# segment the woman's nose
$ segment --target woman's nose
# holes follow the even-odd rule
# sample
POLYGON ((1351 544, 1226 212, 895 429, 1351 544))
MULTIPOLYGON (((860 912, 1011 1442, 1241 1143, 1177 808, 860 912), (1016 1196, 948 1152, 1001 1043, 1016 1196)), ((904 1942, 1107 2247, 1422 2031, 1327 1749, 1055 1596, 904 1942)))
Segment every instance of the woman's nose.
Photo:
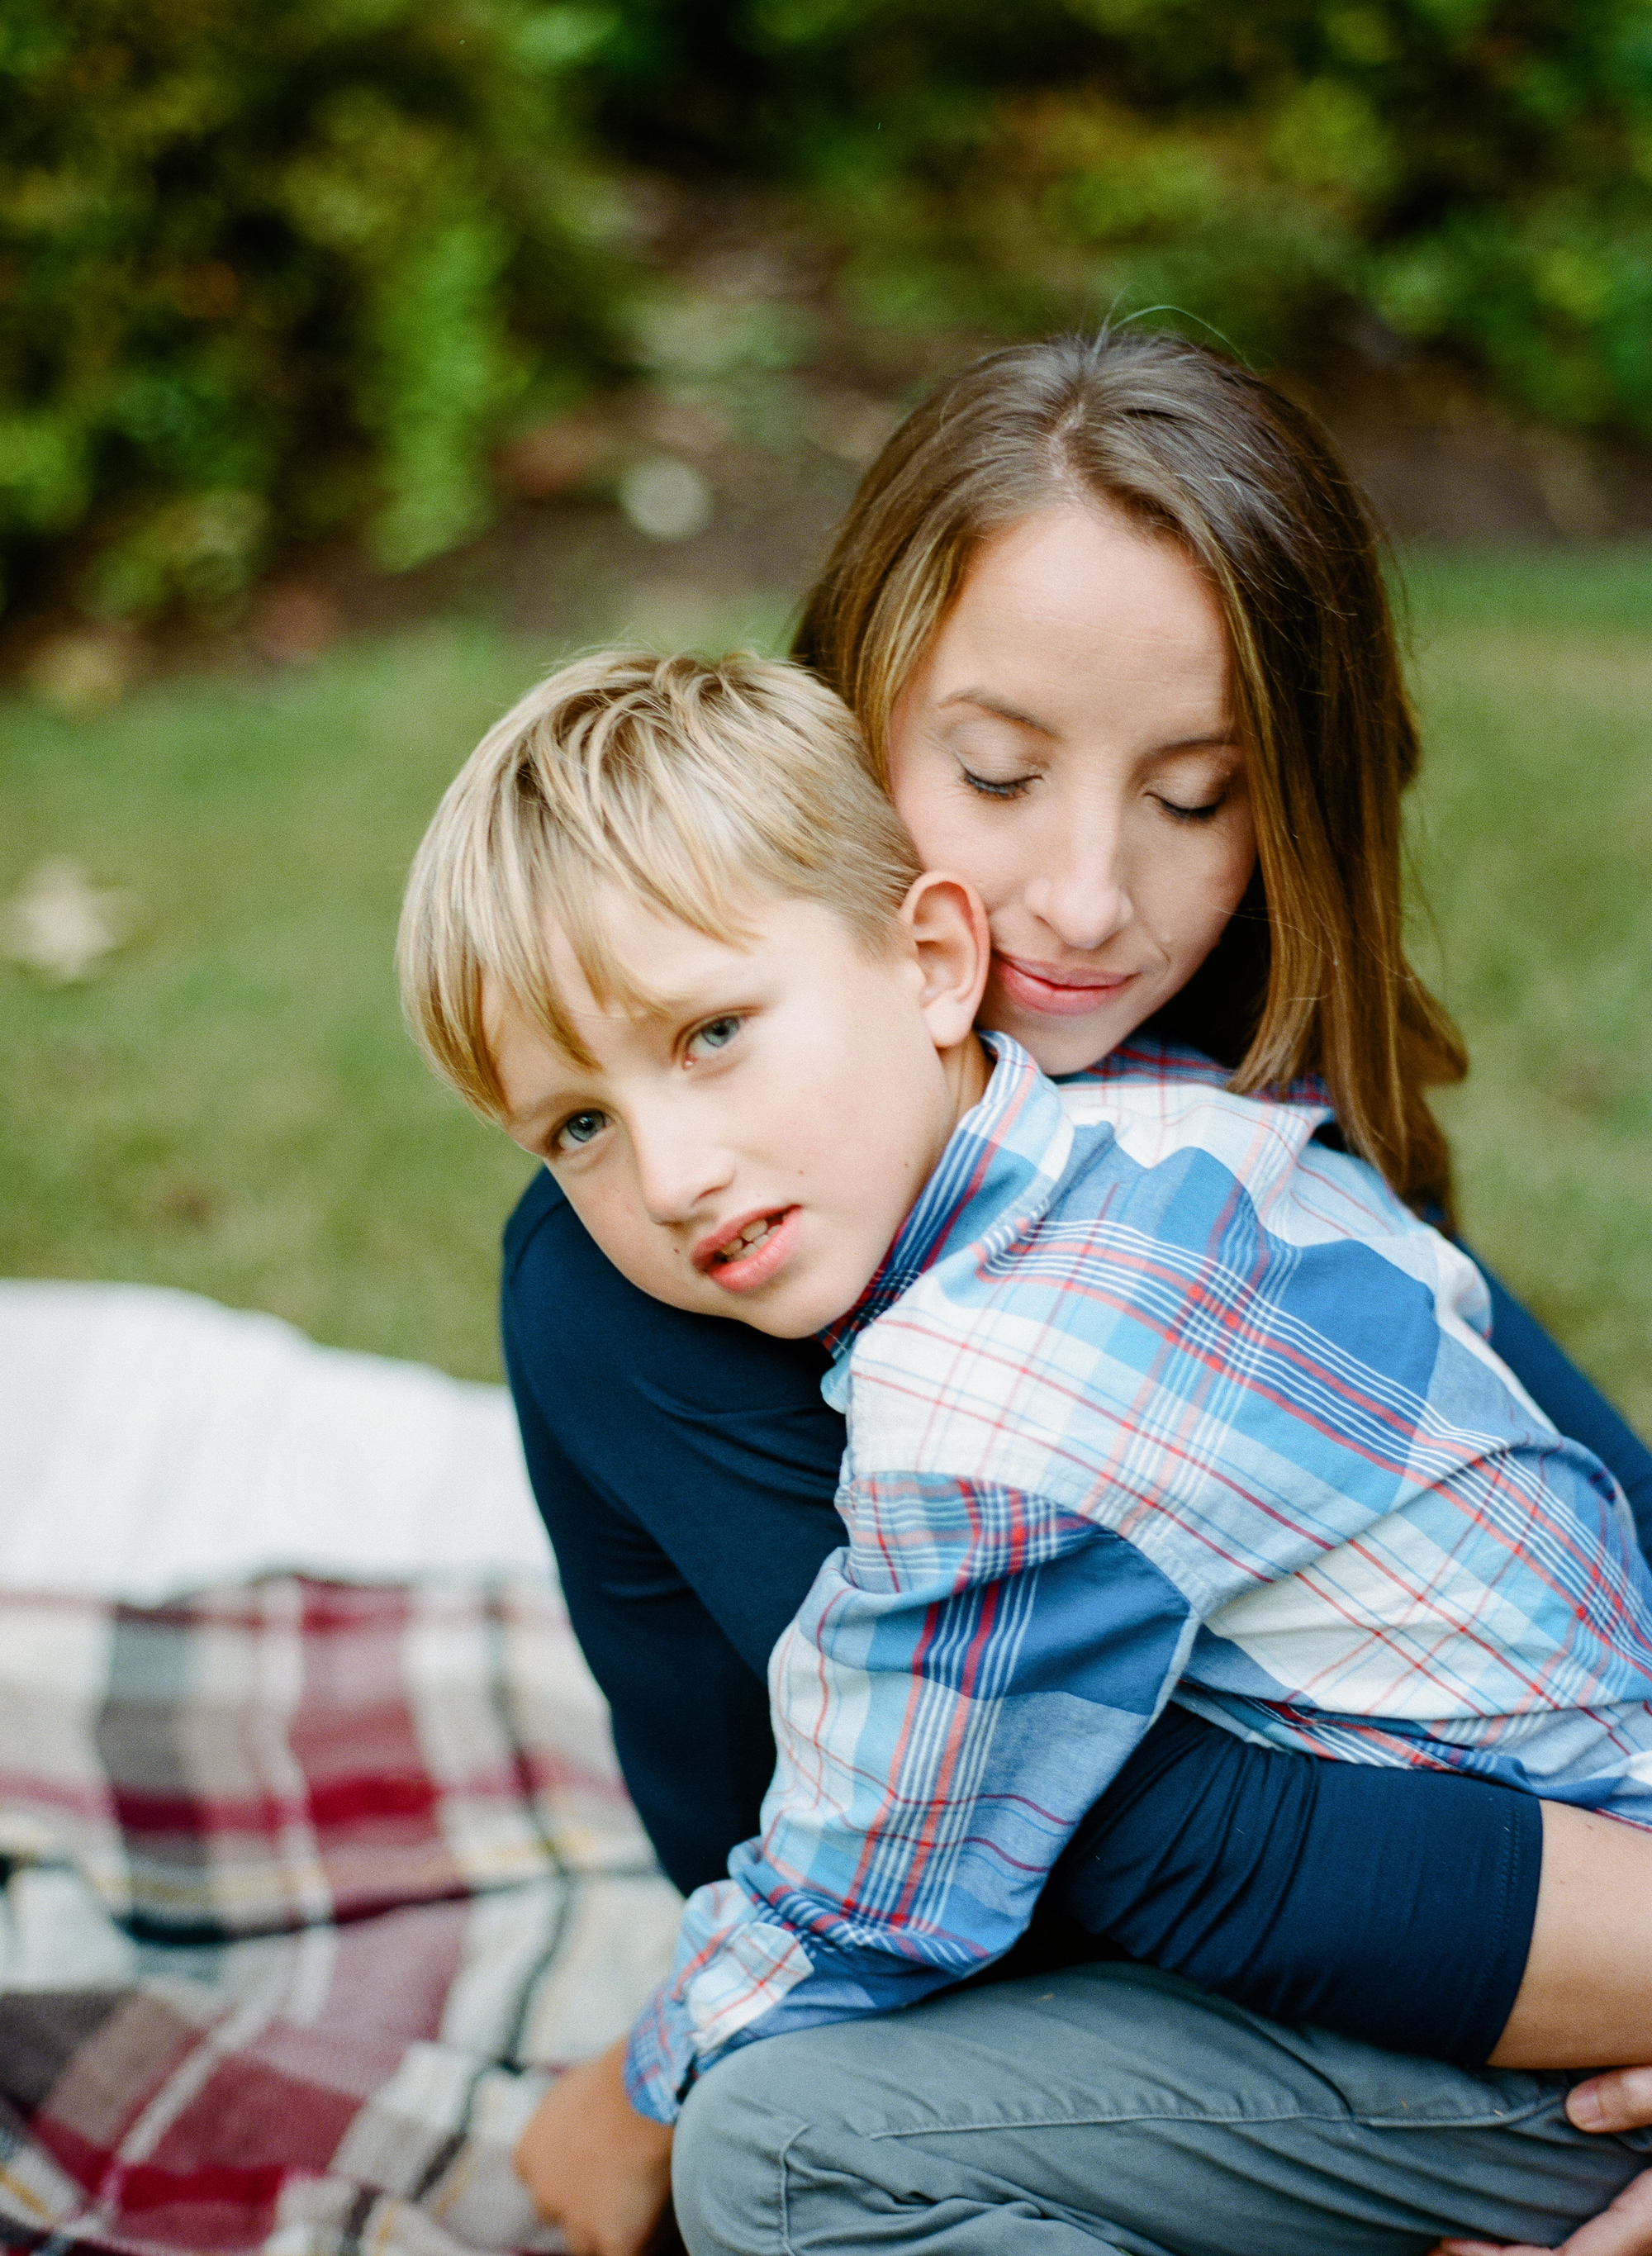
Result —
POLYGON ((1130 922, 1133 914, 1119 830, 1112 825, 1064 826, 1047 842, 1045 859, 1026 888, 1027 906, 1065 946, 1079 953, 1097 950, 1130 922))

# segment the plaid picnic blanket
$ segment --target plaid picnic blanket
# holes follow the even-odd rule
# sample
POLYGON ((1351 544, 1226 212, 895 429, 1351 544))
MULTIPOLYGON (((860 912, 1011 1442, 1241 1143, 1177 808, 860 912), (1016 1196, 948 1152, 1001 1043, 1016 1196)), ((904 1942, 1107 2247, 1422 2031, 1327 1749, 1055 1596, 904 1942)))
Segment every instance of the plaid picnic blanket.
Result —
POLYGON ((668 1963, 681 1904, 657 1870, 614 1766, 605 1719, 553 1587, 525 1582, 366 1589, 278 1576, 148 1610, 55 1595, 0 1599, 0 2249, 172 2256, 189 2252, 453 2256, 457 2250, 555 2249, 509 2166, 512 2145, 553 2073, 618 2034, 668 1963))

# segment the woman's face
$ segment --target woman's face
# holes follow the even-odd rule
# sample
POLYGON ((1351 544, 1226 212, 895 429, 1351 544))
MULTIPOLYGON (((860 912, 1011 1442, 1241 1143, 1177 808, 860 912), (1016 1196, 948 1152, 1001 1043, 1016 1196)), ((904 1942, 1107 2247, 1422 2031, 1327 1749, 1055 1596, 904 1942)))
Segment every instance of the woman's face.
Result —
POLYGON ((892 794, 927 868, 968 878, 985 898, 994 950, 981 1022, 1014 1036, 1048 1072, 1074 1072, 1107 1054, 1185 983, 1211 948, 1249 883, 1256 850, 1242 750, 1235 741, 1225 630, 1214 596, 1177 546, 1108 508, 1072 504, 1038 513, 989 540, 891 717, 892 794))

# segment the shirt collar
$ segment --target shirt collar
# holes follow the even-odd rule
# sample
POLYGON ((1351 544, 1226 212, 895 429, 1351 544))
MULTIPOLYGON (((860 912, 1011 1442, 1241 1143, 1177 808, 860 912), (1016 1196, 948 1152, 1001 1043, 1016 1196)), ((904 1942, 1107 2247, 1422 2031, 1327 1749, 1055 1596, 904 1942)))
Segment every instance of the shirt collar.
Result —
MULTIPOLYGON (((1202 1084, 1224 1092, 1232 1091, 1234 1071, 1190 1046, 1140 1030, 1090 1066, 1062 1077, 1063 1086, 1084 1086, 1144 1081, 1168 1085, 1202 1084)), ((1319 1110, 1330 1116, 1333 1110, 1326 1083, 1321 1075, 1311 1072, 1242 1092, 1248 1102, 1266 1105, 1319 1110)))
POLYGON ((858 1336, 940 1260, 968 1245, 981 1264, 1001 1253, 1047 1207, 1067 1164, 1074 1133, 1057 1091, 1020 1044, 999 1032, 978 1035, 995 1063, 985 1095, 959 1122, 876 1273, 854 1307, 819 1335, 834 1364, 823 1384, 828 1400, 841 1408, 846 1401, 848 1355, 858 1336))

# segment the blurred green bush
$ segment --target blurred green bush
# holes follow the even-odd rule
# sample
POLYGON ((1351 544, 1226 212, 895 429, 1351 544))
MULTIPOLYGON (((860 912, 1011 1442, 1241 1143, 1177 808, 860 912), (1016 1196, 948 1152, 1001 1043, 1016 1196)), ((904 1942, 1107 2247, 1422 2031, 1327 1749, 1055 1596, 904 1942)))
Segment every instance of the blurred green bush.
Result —
POLYGON ((568 82, 611 25, 606 13, 514 0, 7 0, 0 30, 0 547, 14 597, 75 528, 76 595, 93 613, 141 617, 179 601, 206 613, 234 604, 272 539, 363 526, 383 562, 405 566, 462 540, 492 512, 486 452, 526 395, 574 391, 611 359, 614 201, 589 162, 565 99, 568 82))
POLYGON ((1378 351, 1412 340, 1458 350, 1539 416, 1652 435, 1652 0, 632 0, 604 62, 610 130, 635 150, 674 146, 680 160, 726 166, 731 150, 812 190, 851 254, 848 284, 861 307, 895 320, 971 321, 1009 331, 1168 304, 1220 330, 1246 352, 1310 356, 1322 324, 1366 314, 1365 337, 1378 351))
POLYGON ((491 511, 488 450, 506 427, 619 370, 639 334, 620 178, 625 166, 782 187, 838 257, 844 310, 869 322, 1017 333, 1154 307, 1219 331, 1246 354, 1311 361, 1331 328, 1380 355, 1412 340, 1460 354, 1522 407, 1559 421, 1652 434, 1652 0, 628 0, 609 8, 499 0, 8 0, 0 37, 0 555, 15 594, 52 559, 73 558, 79 601, 109 616, 231 606, 272 541, 360 526, 381 562, 405 566, 463 540, 491 511))

